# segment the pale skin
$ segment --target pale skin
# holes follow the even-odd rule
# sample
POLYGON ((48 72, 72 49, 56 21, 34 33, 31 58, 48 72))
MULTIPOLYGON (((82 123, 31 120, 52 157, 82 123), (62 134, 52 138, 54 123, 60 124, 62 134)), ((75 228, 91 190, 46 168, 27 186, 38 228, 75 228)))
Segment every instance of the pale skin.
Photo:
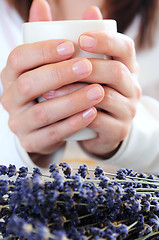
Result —
MULTIPOLYGON (((102 158, 108 158, 116 152, 121 143, 128 134, 131 128, 132 120, 135 116, 137 103, 141 94, 141 90, 136 79, 138 70, 135 53, 135 49, 133 41, 125 35, 117 33, 113 34, 104 32, 89 32, 81 35, 79 39, 79 46, 84 50, 89 52, 102 53, 112 57, 111 60, 76 58, 71 58, 75 50, 72 42, 65 40, 52 40, 30 44, 22 45, 13 50, 9 56, 6 66, 2 72, 1 77, 4 88, 4 92, 1 100, 4 107, 10 114, 9 125, 11 129, 18 137, 22 145, 30 155, 33 161, 40 166, 46 167, 48 162, 44 160, 61 146, 65 144, 64 139, 87 126, 97 132, 97 137, 93 139, 79 142, 86 152, 88 152, 102 158), (49 100, 42 103, 36 103, 34 99, 42 95, 49 100)), ((51 9, 45 0, 34 0, 30 13, 30 21, 52 20, 83 19, 101 19, 102 17, 99 8, 102 6, 103 0, 83 0, 82 2, 77 0, 67 0, 49 1, 51 9)))

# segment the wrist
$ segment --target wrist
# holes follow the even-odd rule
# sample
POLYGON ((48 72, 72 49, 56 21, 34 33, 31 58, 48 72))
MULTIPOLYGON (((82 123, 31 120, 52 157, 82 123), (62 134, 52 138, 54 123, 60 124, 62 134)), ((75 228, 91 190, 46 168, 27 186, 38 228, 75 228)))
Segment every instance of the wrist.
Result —
POLYGON ((48 168, 50 164, 50 155, 45 155, 37 153, 28 153, 29 156, 34 164, 41 168, 48 168))
POLYGON ((105 154, 94 154, 95 156, 104 160, 108 159, 112 157, 117 153, 119 149, 122 144, 122 140, 113 151, 112 149, 112 151, 105 154))
MULTIPOLYGON (((84 151, 90 155, 92 155, 92 157, 96 157, 102 159, 100 160, 105 160, 110 158, 114 156, 118 151, 121 145, 122 145, 122 141, 118 143, 113 149, 113 150, 105 152, 104 150, 104 146, 102 147, 102 151, 96 151, 97 152, 93 151, 89 151, 86 147, 82 142, 80 143, 79 141, 79 143, 84 150, 84 151)), ((93 149, 92 147, 91 149, 93 149)), ((97 148, 95 149, 97 150, 97 148)))

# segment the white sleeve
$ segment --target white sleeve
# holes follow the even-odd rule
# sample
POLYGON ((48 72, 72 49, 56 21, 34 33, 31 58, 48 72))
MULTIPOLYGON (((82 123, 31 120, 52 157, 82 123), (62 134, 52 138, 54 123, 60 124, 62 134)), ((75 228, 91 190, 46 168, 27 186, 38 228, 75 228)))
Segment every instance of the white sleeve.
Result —
POLYGON ((92 159, 99 162, 103 164, 114 165, 121 167, 132 169, 139 171, 147 172, 157 174, 159 171, 159 102, 149 97, 142 97, 140 102, 138 106, 136 115, 133 121, 131 130, 118 151, 114 156, 107 160, 102 160, 95 157, 91 156, 92 159))
MULTIPOLYGON (((27 153, 22 146, 21 146, 19 141, 15 134, 12 132, 8 126, 8 122, 9 116, 7 112, 3 107, 1 103, 0 104, 0 165, 4 165, 8 166, 10 164, 14 164, 18 168, 22 166, 26 166, 31 172, 34 167, 37 167, 32 161, 27 153)), ((60 162, 63 156, 64 148, 65 147, 62 147, 50 156, 52 162, 57 163, 55 162, 60 162)), ((41 168, 41 171, 44 173, 48 172, 48 169, 41 168)))

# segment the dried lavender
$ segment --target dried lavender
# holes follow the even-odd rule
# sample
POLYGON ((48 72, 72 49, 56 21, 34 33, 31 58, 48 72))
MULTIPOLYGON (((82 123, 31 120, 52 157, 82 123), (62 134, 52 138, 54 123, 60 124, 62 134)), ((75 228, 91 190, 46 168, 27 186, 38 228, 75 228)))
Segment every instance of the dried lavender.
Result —
POLYGON ((88 169, 86 164, 79 167, 74 174, 70 166, 66 163, 60 163, 59 165, 51 164, 49 169, 50 175, 44 177, 38 168, 33 169, 33 173, 29 173, 27 167, 21 167, 18 171, 14 165, 4 166, 0 165, 0 176, 8 176, 7 180, 1 177, 0 182, 0 231, 1 235, 0 239, 17 240, 49 240, 53 239, 62 240, 66 239, 77 240, 101 239, 114 240, 120 240, 125 239, 130 240, 159 239, 159 176, 148 175, 143 173, 137 173, 130 169, 120 169, 114 174, 104 172, 102 168, 98 166, 93 170, 88 169), (89 178, 89 172, 94 172, 94 179, 89 178))

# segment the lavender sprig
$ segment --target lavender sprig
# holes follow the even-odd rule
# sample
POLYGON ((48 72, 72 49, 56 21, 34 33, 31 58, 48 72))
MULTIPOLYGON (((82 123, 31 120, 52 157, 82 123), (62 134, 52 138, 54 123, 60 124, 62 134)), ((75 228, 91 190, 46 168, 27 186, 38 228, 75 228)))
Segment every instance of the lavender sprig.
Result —
POLYGON ((2 178, 0 181, 0 231, 2 239, 23 240, 32 240, 69 239, 74 240, 79 239, 83 240, 100 239, 116 240, 127 239, 136 239, 140 240, 147 239, 159 239, 159 176, 147 175, 143 173, 138 173, 128 169, 119 169, 116 174, 106 173, 98 165, 94 171, 94 179, 89 178, 89 172, 93 171, 89 169, 86 164, 80 166, 74 175, 70 166, 66 163, 60 163, 59 165, 51 164, 49 169, 50 175, 44 176, 37 167, 30 173, 26 167, 21 167, 18 171, 14 165, 4 166, 0 166, 0 175, 4 175, 9 176, 7 180, 2 178))

